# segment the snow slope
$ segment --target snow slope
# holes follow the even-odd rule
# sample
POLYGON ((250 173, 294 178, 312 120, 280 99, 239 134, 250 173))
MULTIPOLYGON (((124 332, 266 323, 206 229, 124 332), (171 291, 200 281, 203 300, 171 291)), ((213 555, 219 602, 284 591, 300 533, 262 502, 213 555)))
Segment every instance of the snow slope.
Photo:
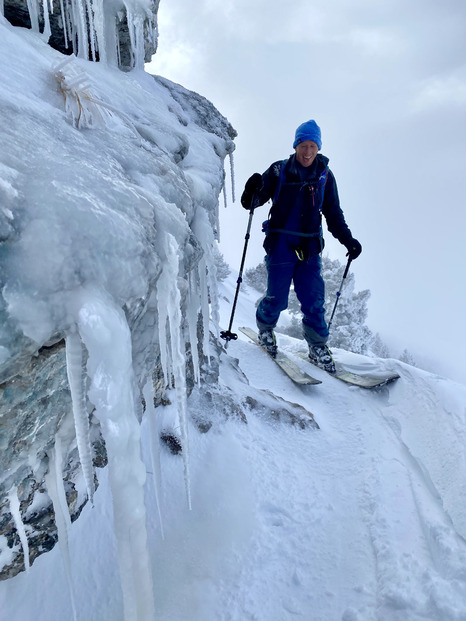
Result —
MULTIPOLYGON (((296 361, 323 381, 319 386, 296 387, 261 350, 241 336, 230 344, 222 357, 220 393, 258 396, 262 388, 312 411, 321 429, 301 428, 252 410, 247 413, 248 425, 235 416, 227 420, 205 405, 205 414, 214 425, 205 435, 190 426, 192 511, 186 507, 182 458, 161 450, 163 539, 153 499, 151 465, 148 469, 149 542, 156 603, 156 618, 165 621, 285 621, 299 619, 307 621, 456 621, 466 619, 466 547, 464 438, 466 387, 395 361, 369 359, 338 350, 338 359, 353 368, 388 368, 401 374, 397 382, 377 392, 349 387, 296 357, 296 361), (235 367, 235 356, 251 387, 235 367)), ((86 507, 81 518, 72 527, 70 540, 73 580, 78 619, 88 621, 121 621, 123 616, 111 525, 111 502, 105 472, 98 471, 101 484, 95 495, 95 508, 86 507)), ((70 599, 58 547, 39 558, 29 572, 0 585, 0 618, 11 621, 59 621, 72 618, 70 599)), ((234 326, 253 324, 255 292, 241 291, 234 326)), ((227 326, 234 289, 233 277, 221 290, 222 325, 227 326)), ((279 343, 293 353, 304 344, 280 336, 279 343)), ((202 408, 202 395, 192 394, 191 413, 202 408)), ((170 405, 158 412, 160 424, 172 416, 170 405)))

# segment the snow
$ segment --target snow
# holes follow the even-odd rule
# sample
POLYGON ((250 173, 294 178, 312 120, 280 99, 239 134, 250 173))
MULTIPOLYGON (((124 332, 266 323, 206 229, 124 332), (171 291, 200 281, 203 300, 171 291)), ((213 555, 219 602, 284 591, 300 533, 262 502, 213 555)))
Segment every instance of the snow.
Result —
MULTIPOLYGON (((190 422, 190 435, 192 511, 186 507, 182 459, 163 449, 158 453, 162 473, 160 499, 165 534, 162 538, 153 488, 155 468, 150 456, 149 421, 142 422, 143 452, 148 478, 146 489, 148 540, 156 609, 154 619, 203 621, 207 619, 275 621, 326 619, 349 621, 463 621, 466 609, 465 476, 464 443, 466 387, 393 360, 380 360, 337 350, 337 358, 351 369, 369 372, 391 370, 401 374, 398 381, 376 392, 348 386, 309 365, 294 354, 305 348, 302 342, 279 335, 279 344, 305 369, 323 381, 321 385, 300 387, 293 384, 273 362, 241 334, 222 356, 220 394, 249 395, 267 402, 267 390, 314 413, 320 429, 303 429, 250 410, 247 425, 237 416, 227 420, 203 405, 214 426, 204 435, 190 422), (249 381, 249 386, 237 370, 233 355, 249 381)), ((95 495, 95 508, 87 506, 69 534, 78 619, 123 621, 122 600, 116 568, 114 544, 108 526, 113 508, 105 471, 98 471, 100 485, 95 495)), ((38 558, 29 572, 0 585, 0 606, 5 619, 18 621, 31 618, 52 621, 70 618, 71 605, 62 573, 59 549, 38 558)), ((242 286, 234 325, 252 324, 256 293, 242 286)), ((220 289, 222 325, 227 322, 236 285, 233 276, 220 289)), ((198 410, 200 397, 188 399, 188 411, 198 410)))
MULTIPOLYGON (((108 452, 109 467, 96 471, 100 485, 76 522, 70 525, 60 472, 73 421, 68 416, 49 456, 48 493, 53 498, 61 544, 37 559, 29 571, 0 584, 0 618, 10 621, 137 621, 249 621, 333 620, 350 621, 464 621, 466 617, 466 465, 465 461, 466 387, 394 360, 370 358, 338 350, 335 357, 350 370, 365 372, 397 371, 401 378, 377 392, 350 387, 301 360, 304 342, 279 335, 279 344, 300 366, 323 381, 319 386, 295 386, 266 354, 240 334, 220 356, 220 381, 208 391, 196 384, 187 402, 182 354, 186 332, 193 338, 193 322, 199 308, 207 327, 207 289, 212 300, 211 332, 227 327, 235 291, 235 274, 218 291, 211 256, 218 196, 225 184, 221 159, 232 149, 219 135, 206 135, 167 87, 139 71, 128 74, 77 59, 68 65, 33 32, 16 32, 0 18, 0 55, 4 61, 0 105, 16 122, 2 126, 0 231, 11 247, 2 257, 5 308, 0 357, 7 362, 24 334, 39 347, 61 331, 68 335, 69 374, 77 424, 83 423, 79 347, 87 348, 88 396, 100 421, 108 452), (166 377, 175 376, 174 403, 153 410, 153 387, 135 348, 144 342, 161 344, 166 377), (313 413, 319 429, 272 416, 274 395, 313 413), (181 276, 180 263, 193 230, 205 255, 186 281, 181 276), (142 303, 159 311, 162 321, 131 335, 127 316, 136 316, 142 303), (155 438, 167 420, 181 433, 184 456, 173 455, 155 438), (81 126, 72 104, 79 98, 87 106, 81 126), (136 400, 142 388, 147 408, 140 424, 136 400), (182 330, 180 306, 188 303, 188 326, 182 330), (157 299, 146 298, 157 276, 157 299), (196 418, 211 424, 207 432, 201 434, 196 418)), ((255 292, 242 285, 233 326, 254 325, 255 292)), ((14 492, 9 496, 19 533, 18 546, 27 544, 14 492)), ((82 456, 89 449, 84 429, 78 442, 82 456)))

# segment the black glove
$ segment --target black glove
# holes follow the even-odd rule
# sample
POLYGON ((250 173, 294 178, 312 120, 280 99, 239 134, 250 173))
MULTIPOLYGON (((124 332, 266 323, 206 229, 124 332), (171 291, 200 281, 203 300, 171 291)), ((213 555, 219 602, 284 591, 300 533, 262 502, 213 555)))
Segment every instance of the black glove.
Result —
POLYGON ((354 260, 355 259, 360 255, 362 251, 362 247, 359 241, 354 238, 351 238, 345 245, 348 251, 346 256, 348 256, 350 260, 354 260))
POLYGON ((253 202, 254 195, 261 190, 263 184, 262 177, 260 173, 255 173, 246 181, 245 188, 241 197, 241 203, 244 208, 248 210, 254 209, 253 202))

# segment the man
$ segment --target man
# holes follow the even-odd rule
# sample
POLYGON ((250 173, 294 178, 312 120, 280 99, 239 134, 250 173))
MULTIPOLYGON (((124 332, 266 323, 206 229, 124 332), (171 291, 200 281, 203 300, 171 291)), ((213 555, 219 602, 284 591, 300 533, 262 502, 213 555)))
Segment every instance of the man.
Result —
POLYGON ((328 230, 347 248, 349 259, 356 259, 362 251, 361 245, 352 235, 341 210, 335 178, 328 166, 328 158, 320 153, 322 145, 320 128, 313 119, 302 124, 297 128, 293 145, 295 153, 286 160, 275 162, 264 174, 255 173, 247 181, 241 199, 244 209, 252 210, 272 199, 268 221, 264 223, 266 260, 268 275, 267 292, 257 308, 256 319, 261 344, 272 356, 276 355, 277 347, 273 331, 278 321, 281 311, 287 308, 289 291, 292 282, 303 313, 303 334, 309 346, 309 357, 312 362, 331 373, 335 373, 335 366, 327 343, 329 332, 324 316, 325 287, 321 272, 321 255, 324 245, 321 219, 324 214, 328 230))

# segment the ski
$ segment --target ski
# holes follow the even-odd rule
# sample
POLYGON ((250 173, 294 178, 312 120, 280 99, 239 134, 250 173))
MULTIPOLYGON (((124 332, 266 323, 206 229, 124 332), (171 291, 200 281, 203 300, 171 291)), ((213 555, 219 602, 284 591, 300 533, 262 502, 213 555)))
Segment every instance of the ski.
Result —
MULTIPOLYGON (((336 372, 335 374, 327 372, 331 377, 334 377, 348 384, 368 389, 377 388, 381 387, 398 379, 400 376, 395 373, 371 375, 363 375, 351 372, 336 363, 336 372)), ((299 352, 297 355, 311 364, 314 364, 305 353, 299 352)))
POLYGON ((293 382, 302 385, 313 385, 322 383, 321 381, 311 376, 303 371, 289 358, 282 352, 278 349, 276 356, 274 357, 264 348, 260 344, 257 333, 253 330, 247 327, 240 327, 239 330, 249 338, 268 354, 293 382))

